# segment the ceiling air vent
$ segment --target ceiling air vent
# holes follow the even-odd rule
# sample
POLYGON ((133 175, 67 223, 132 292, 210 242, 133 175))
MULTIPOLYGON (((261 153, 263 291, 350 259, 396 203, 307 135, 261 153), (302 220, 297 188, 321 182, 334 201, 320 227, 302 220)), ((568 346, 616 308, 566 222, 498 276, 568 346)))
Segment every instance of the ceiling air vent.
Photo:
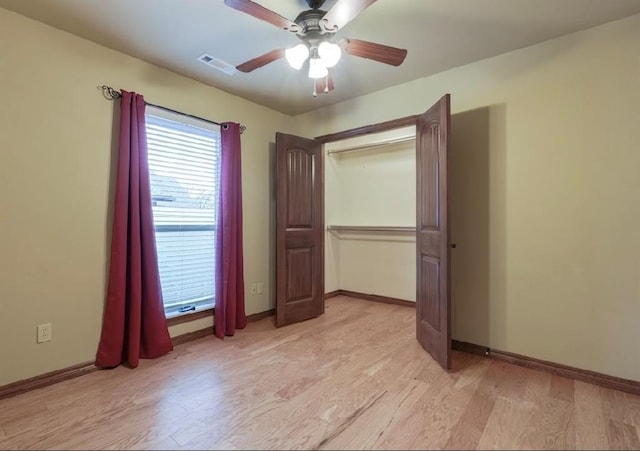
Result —
POLYGON ((198 57, 197 60, 209 66, 219 70, 229 75, 234 75, 237 71, 235 67, 225 62, 210 55, 205 53, 198 57))

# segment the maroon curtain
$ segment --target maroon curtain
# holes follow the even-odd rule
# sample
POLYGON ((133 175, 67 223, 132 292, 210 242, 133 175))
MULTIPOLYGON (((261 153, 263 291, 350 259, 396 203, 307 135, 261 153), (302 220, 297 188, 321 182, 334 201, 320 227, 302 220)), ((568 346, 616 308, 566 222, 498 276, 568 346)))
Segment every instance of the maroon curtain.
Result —
POLYGON ((246 319, 244 299, 243 254, 242 212, 241 157, 240 126, 236 123, 222 123, 221 128, 221 161, 220 192, 217 216, 216 251, 216 288, 215 311, 215 335, 221 339, 226 335, 234 335, 236 329, 243 329, 246 325, 246 319))
POLYGON ((154 358, 164 355, 173 349, 164 312, 157 261, 152 210, 145 124, 145 102, 142 95, 122 91, 117 175, 108 289, 101 336, 96 358, 96 365, 103 367, 114 367, 126 362, 132 367, 137 367, 140 358, 154 358))

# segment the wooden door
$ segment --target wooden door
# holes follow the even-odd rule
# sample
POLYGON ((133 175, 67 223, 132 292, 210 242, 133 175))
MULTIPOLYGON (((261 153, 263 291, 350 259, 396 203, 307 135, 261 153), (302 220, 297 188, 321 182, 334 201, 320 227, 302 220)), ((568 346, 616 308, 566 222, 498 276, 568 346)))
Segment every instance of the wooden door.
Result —
POLYGON ((276 210, 276 325, 281 326, 313 318, 324 313, 324 203, 323 182, 324 178, 322 144, 316 141, 281 133, 276 133, 276 175, 277 181, 276 210))
POLYGON ((417 119, 416 127, 417 203, 417 292, 416 303, 417 341, 446 369, 451 369, 450 285, 449 244, 448 197, 448 153, 450 129, 450 94, 443 97, 424 114, 417 119))

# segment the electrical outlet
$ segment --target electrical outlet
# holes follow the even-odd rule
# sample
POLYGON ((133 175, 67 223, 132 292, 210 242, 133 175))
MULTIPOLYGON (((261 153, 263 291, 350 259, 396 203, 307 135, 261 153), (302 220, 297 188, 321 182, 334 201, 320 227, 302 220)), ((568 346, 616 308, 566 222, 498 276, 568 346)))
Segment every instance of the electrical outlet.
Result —
POLYGON ((264 293, 264 284, 262 283, 257 283, 257 295, 258 293, 260 295, 264 293))
POLYGON ((257 283, 256 285, 255 283, 251 285, 250 290, 250 294, 252 295, 256 295, 257 293, 257 283))
POLYGON ((51 322, 46 324, 42 324, 37 326, 37 343, 41 343, 48 342, 52 341, 52 326, 51 322))

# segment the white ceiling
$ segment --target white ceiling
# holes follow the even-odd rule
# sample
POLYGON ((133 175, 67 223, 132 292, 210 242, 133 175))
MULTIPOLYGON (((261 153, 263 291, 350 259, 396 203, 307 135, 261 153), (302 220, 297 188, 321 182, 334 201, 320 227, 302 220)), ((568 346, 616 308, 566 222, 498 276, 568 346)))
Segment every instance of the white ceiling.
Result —
MULTIPOLYGON (((640 13, 640 0, 379 0, 339 31, 337 36, 362 39, 407 49, 407 58, 400 68, 346 55, 333 70, 336 89, 313 99, 311 81, 304 72, 291 69, 283 59, 246 74, 239 72, 230 76, 195 60, 203 53, 208 53, 234 66, 274 49, 292 46, 299 42, 295 36, 274 26, 225 6, 223 0, 0 0, 0 6, 109 47, 131 55, 288 114, 298 114, 499 54, 603 23, 640 13)), ((302 0, 254 0, 262 5, 292 20, 308 5, 302 0)), ((323 9, 328 10, 337 0, 327 0, 323 9)))

